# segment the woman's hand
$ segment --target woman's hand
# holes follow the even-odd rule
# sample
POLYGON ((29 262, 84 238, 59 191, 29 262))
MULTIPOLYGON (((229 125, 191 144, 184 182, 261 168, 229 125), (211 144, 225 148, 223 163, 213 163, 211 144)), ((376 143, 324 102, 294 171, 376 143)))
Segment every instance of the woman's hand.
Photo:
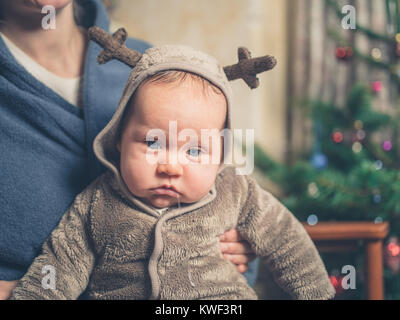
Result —
POLYGON ((248 270, 248 263, 255 259, 255 256, 251 249, 249 244, 243 239, 237 231, 233 229, 225 232, 224 234, 220 236, 220 244, 222 253, 225 259, 226 259, 237 265, 239 272, 243 273, 248 270))
POLYGON ((18 280, 12 281, 1 281, 0 279, 0 300, 7 300, 10 296, 12 292, 12 291, 16 286, 18 282, 18 280))

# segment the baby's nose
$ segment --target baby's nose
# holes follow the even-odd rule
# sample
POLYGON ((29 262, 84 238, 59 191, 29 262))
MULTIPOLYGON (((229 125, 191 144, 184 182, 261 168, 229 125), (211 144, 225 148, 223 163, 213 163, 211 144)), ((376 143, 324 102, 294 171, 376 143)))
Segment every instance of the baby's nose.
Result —
POLYGON ((180 176, 183 174, 183 170, 182 166, 178 163, 174 164, 170 163, 165 163, 167 164, 159 164, 157 168, 157 173, 160 174, 164 173, 168 175, 175 176, 180 176))

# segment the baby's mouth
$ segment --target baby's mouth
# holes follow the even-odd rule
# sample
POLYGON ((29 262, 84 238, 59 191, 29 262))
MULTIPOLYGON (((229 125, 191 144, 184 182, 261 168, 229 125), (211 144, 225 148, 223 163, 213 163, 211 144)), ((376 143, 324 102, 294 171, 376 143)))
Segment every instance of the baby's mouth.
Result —
POLYGON ((164 185, 159 187, 150 189, 150 191, 152 194, 161 195, 165 195, 170 196, 176 198, 180 198, 181 194, 178 192, 174 186, 173 186, 164 185))

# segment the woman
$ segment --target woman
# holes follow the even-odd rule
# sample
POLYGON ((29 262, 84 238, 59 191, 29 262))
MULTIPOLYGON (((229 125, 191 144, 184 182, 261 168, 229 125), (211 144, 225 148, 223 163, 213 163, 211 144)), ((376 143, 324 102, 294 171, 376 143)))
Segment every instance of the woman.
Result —
MULTIPOLYGON (((0 299, 7 299, 16 282, 24 273, 40 250, 42 244, 77 194, 101 173, 103 169, 95 158, 92 149, 93 139, 109 120, 114 112, 131 69, 116 61, 100 67, 95 60, 101 49, 95 44, 88 41, 86 29, 94 24, 108 31, 109 25, 106 11, 100 0, 73 1, 69 0, 0 0, 0 168, 0 213, 0 299), (47 15, 40 12, 45 5, 52 5, 56 10, 55 20, 57 28, 49 30, 42 29, 42 19, 47 15)), ((240 271, 245 272, 252 255, 247 243, 242 240, 236 231, 232 230, 221 236, 221 249, 226 258, 237 264, 240 271)), ((128 39, 127 46, 142 52, 150 45, 140 40, 128 39)), ((250 284, 254 282, 255 275, 247 273, 250 284)))

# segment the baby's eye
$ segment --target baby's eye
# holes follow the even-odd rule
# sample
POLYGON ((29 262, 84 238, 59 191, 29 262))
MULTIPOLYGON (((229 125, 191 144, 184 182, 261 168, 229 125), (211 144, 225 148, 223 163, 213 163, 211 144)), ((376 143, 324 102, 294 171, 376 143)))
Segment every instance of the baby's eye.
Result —
POLYGON ((161 147, 160 143, 158 142, 160 141, 155 140, 157 141, 145 141, 145 142, 149 148, 154 149, 160 149, 161 147))
POLYGON ((193 157, 198 157, 202 151, 201 148, 197 147, 193 147, 188 150, 187 151, 188 154, 193 157))

